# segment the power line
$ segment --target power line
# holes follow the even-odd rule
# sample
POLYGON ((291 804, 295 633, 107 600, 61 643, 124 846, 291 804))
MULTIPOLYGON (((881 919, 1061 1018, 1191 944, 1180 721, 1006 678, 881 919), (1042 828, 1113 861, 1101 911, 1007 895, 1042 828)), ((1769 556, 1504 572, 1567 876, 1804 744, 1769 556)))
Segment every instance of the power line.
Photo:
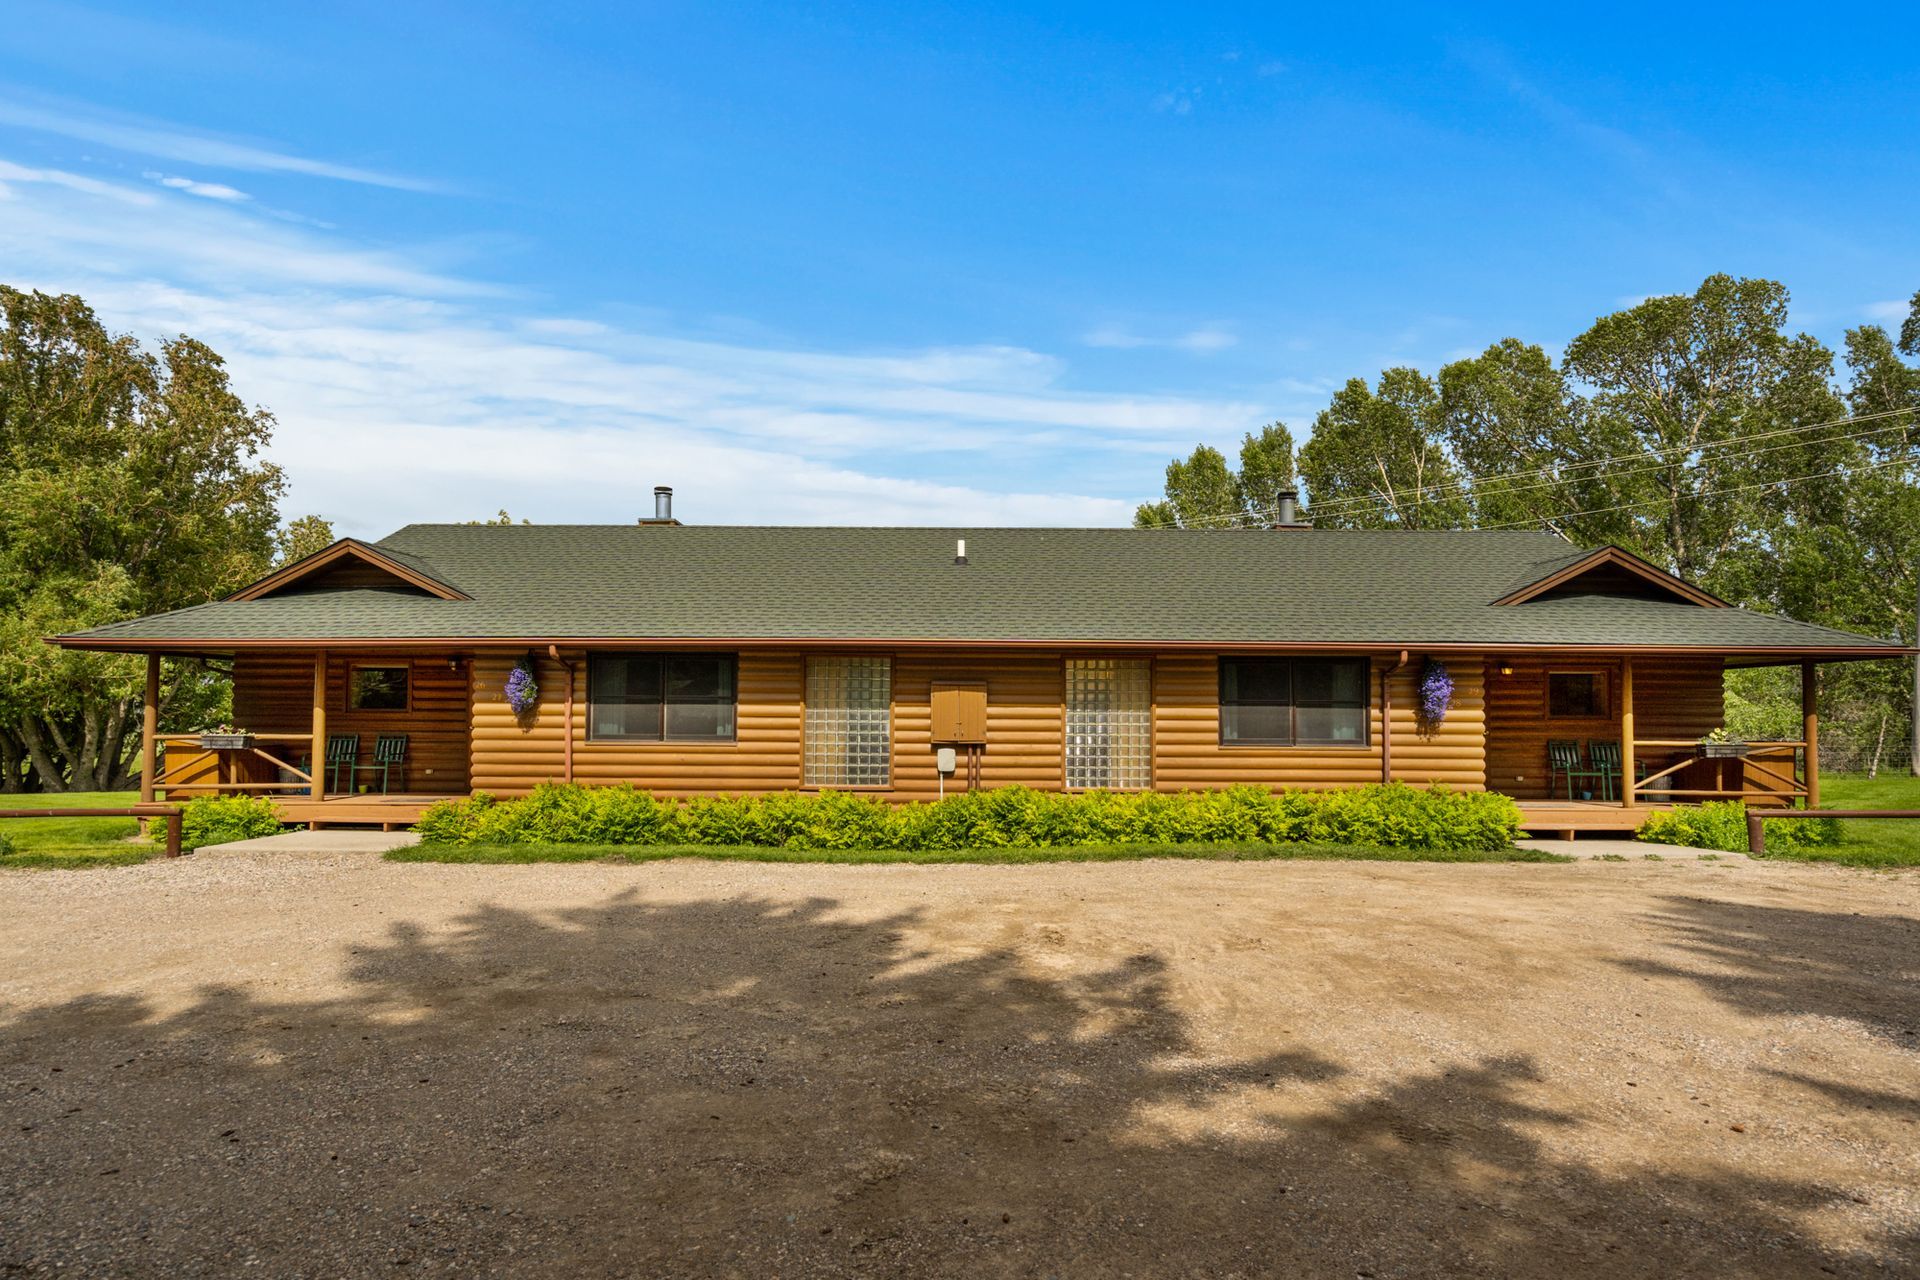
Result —
MULTIPOLYGON (((1558 468, 1548 467, 1513 471, 1446 482, 1409 491, 1409 497, 1421 495, 1443 495, 1452 490, 1464 491, 1475 486, 1503 480, 1553 475, 1557 482, 1581 471, 1671 454, 1706 453, 1745 446, 1755 441, 1805 433, 1827 427, 1846 425, 1913 413, 1910 407, 1852 416, 1811 424, 1698 444, 1680 444, 1570 463, 1558 468)), ((1379 501, 1379 494, 1366 497, 1353 497, 1316 505, 1313 509, 1331 514, 1379 501)), ((1888 425, 1844 437, 1848 439, 1888 430, 1888 425)))
MULTIPOLYGON (((1696 492, 1686 496, 1693 498, 1717 496, 1838 476, 1847 476, 1908 465, 1919 459, 1910 456, 1849 468, 1840 468, 1827 471, 1696 492)), ((1554 515, 1551 520, 1564 520, 1628 510, 1638 507, 1666 503, 1670 498, 1660 497, 1606 507, 1588 509, 1554 515)), ((1536 517, 1527 519, 1475 526, 1480 530, 1507 528, 1545 522, 1549 517, 1536 517)))
MULTIPOLYGON (((1726 456, 1714 451, 1730 451, 1756 441, 1914 413, 1912 408, 1897 408, 1699 444, 1681 444, 1570 463, 1560 466, 1518 470, 1481 476, 1470 476, 1405 491, 1404 500, 1433 500, 1456 492, 1464 494, 1476 487, 1508 479, 1546 478, 1542 484, 1504 491, 1510 493, 1555 486, 1579 479, 1597 479, 1601 476, 1582 476, 1577 473, 1621 462, 1643 461, 1671 454, 1704 453, 1726 456)), ((1337 515, 1380 503, 1385 496, 1377 493, 1364 497, 1356 496, 1305 506, 1310 514, 1337 515)), ((1205 517, 1195 521, 1191 528, 1277 514, 1277 508, 1255 508, 1244 511, 1205 517)), ((1838 437, 1843 439, 1857 439, 1891 429, 1892 424, 1838 437)), ((1759 450, 1741 449, 1746 456, 1792 447, 1790 443, 1759 450)), ((1661 470, 1668 463, 1640 470, 1661 470)))

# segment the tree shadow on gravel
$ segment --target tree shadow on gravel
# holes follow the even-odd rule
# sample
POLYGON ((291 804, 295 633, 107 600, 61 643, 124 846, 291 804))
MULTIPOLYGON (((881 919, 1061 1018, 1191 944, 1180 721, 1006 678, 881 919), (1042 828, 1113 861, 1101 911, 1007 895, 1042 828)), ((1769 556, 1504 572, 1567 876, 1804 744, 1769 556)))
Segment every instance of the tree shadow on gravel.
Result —
POLYGON ((486 908, 444 933, 403 926, 346 958, 347 996, 305 1002, 232 986, 207 988, 187 1009, 164 1012, 127 997, 86 999, 0 1018, 0 1082, 8 1102, 0 1149, 0 1273, 348 1276, 418 1272, 515 1275, 1605 1276, 1858 1274, 1920 1258, 1913 1238, 1873 1240, 1856 1252, 1823 1250, 1804 1229, 1807 1215, 1845 1211, 1835 1190, 1711 1165, 1603 1172, 1579 1156, 1588 1119, 1543 1107, 1535 1066, 1519 1057, 1365 1082, 1278 1031, 1259 1058, 1219 1063, 1199 1053, 1157 955, 1131 955, 1086 973, 1016 950, 916 952, 919 914, 856 920, 830 902, 709 901, 661 905, 629 895, 558 915, 486 908))
POLYGON ((1689 979, 1732 1008, 1757 1016, 1809 1016, 1848 1019, 1898 1047, 1920 1053, 1920 920, 1900 915, 1832 912, 1768 906, 1694 897, 1671 897, 1656 921, 1670 931, 1671 944, 1697 964, 1637 961, 1627 966, 1642 975, 1689 979))

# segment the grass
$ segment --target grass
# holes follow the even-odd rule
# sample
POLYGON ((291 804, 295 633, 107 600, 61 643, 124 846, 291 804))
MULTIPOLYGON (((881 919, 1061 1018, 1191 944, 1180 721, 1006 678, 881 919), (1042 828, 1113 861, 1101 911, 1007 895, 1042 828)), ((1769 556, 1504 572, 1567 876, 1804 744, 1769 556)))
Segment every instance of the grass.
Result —
POLYGON ((420 845, 388 852, 385 857, 391 861, 502 864, 603 861, 639 863, 679 858, 761 862, 865 864, 1016 864, 1117 861, 1163 858, 1228 861, 1277 860, 1342 860, 1470 862, 1572 862, 1567 856, 1515 848, 1490 853, 1474 852, 1457 853, 1332 844, 1302 843, 1273 844, 1257 843, 1140 843, 1040 848, 1006 847, 919 851, 884 849, 792 849, 762 846, 600 846, 539 844, 519 845, 420 845))
MULTIPOLYGON (((138 821, 131 818, 38 818, 30 819, 0 819, 0 831, 13 843, 14 853, 0 857, 0 867, 69 868, 127 865, 145 861, 158 852, 158 846, 148 842, 129 843, 129 838, 138 835, 138 821)), ((137 792, 0 795, 0 808, 70 809, 128 807, 138 802, 137 792)))
MULTIPOLYGON (((1920 866, 1920 819, 1845 820, 1842 825, 1845 842, 1836 846, 1766 854, 1768 859, 1839 863, 1844 865, 1891 868, 1920 866)), ((1920 779, 1904 773, 1868 778, 1863 775, 1823 775, 1821 779, 1821 807, 1831 809, 1897 809, 1920 810, 1920 779)))

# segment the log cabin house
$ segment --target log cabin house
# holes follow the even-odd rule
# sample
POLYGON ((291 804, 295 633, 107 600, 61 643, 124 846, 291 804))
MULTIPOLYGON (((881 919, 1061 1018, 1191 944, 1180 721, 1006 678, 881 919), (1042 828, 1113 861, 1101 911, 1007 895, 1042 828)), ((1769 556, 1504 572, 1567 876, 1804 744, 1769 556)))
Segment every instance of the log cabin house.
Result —
POLYGON ((1891 643, 1736 608, 1616 547, 1578 548, 1539 532, 1320 531, 1297 525, 1237 532, 1051 528, 687 527, 672 519, 665 493, 653 519, 626 526, 410 525, 374 543, 345 539, 218 602, 52 638, 59 646, 147 655, 142 800, 234 791, 276 795, 289 822, 407 824, 440 795, 523 793, 541 782, 630 783, 667 796, 835 788, 909 801, 968 787, 1100 788, 1341 787, 1390 780, 1504 792, 1520 800, 1531 830, 1631 830, 1656 806, 1722 796, 1775 805, 1818 801, 1816 666, 1911 653, 1891 643), (1797 666, 1804 686, 1804 733, 1798 740, 1748 745, 1744 759, 1711 758, 1701 739, 1723 724, 1723 672, 1744 664, 1797 666), (153 711, 164 659, 184 656, 231 664, 235 720, 251 737, 221 749, 158 733, 153 711), (1583 763, 1615 747, 1633 766, 1604 781, 1555 773, 1548 745, 1575 742, 1583 763), (1452 681, 1452 700, 1437 720, 1422 713, 1418 682, 1437 663, 1452 681), (406 756, 384 791, 369 764, 380 736, 406 734, 406 756), (507 689, 516 666, 530 672, 538 696, 516 712, 507 689), (326 743, 353 735, 356 757, 326 768, 326 743))

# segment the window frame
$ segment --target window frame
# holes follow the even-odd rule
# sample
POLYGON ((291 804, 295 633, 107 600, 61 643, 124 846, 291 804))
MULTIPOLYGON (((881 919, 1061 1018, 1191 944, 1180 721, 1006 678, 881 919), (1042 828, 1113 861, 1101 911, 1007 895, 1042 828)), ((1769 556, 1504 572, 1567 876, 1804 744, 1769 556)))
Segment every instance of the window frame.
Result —
POLYGON ((1082 793, 1095 790, 1119 792, 1144 792, 1154 790, 1157 778, 1157 666, 1154 655, 1137 653, 1077 653, 1063 656, 1061 666, 1061 783, 1063 792, 1082 793), (1144 664, 1146 677, 1146 728, 1147 778, 1142 784, 1125 786, 1087 787, 1076 785, 1071 781, 1071 764, 1069 759, 1071 707, 1069 703, 1070 680, 1069 671, 1073 662, 1099 662, 1136 662, 1144 664))
POLYGON ((895 654, 840 650, 803 653, 800 664, 800 731, 798 757, 798 790, 810 792, 834 791, 843 792, 888 792, 895 789, 897 774, 899 696, 896 681, 898 663, 895 654), (843 660, 847 659, 876 659, 885 663, 887 672, 886 729, 887 736, 886 781, 877 783, 826 783, 810 782, 807 777, 809 741, 812 732, 809 726, 809 713, 813 706, 808 695, 811 664, 818 660, 843 660))
POLYGON ((412 713, 413 708, 413 664, 406 660, 365 660, 348 663, 343 710, 348 713, 380 716, 412 713), (356 705, 356 683, 359 673, 368 670, 396 670, 404 673, 404 702, 398 707, 371 707, 356 705))
POLYGON ((1262 750, 1361 751, 1371 749, 1374 702, 1373 659, 1364 655, 1322 655, 1220 654, 1217 661, 1216 707, 1218 747, 1225 750, 1249 749, 1262 750), (1325 707, 1362 710, 1360 737, 1356 740, 1300 740, 1298 729, 1299 698, 1296 665, 1305 662, 1345 663, 1361 669, 1363 694, 1358 703, 1313 701, 1304 704, 1311 708, 1325 707), (1229 663, 1288 663, 1288 698, 1286 702, 1227 700, 1227 670, 1229 663), (1288 709, 1289 739, 1228 738, 1228 706, 1284 706, 1288 709))
MULTIPOLYGON (((739 653, 701 650, 695 651, 603 650, 587 652, 586 741, 590 743, 671 744, 679 748, 694 746, 731 746, 737 744, 739 731, 739 653), (660 665, 659 730, 655 734, 603 733, 596 730, 595 670, 599 663, 608 660, 631 661, 650 657, 660 665), (670 703, 664 669, 666 661, 693 658, 721 660, 728 664, 730 694, 725 700, 717 697, 677 700, 682 705, 730 705, 733 710, 731 730, 727 735, 672 736, 667 730, 667 709, 670 703)), ((640 703, 608 705, 645 705, 640 703)))
POLYGON ((1543 690, 1543 719, 1562 722, 1612 722, 1614 703, 1610 671, 1599 668, 1550 668, 1544 673, 1543 690), (1555 713, 1553 709, 1553 682, 1557 676, 1586 676, 1593 679, 1598 708, 1594 713, 1555 713))

